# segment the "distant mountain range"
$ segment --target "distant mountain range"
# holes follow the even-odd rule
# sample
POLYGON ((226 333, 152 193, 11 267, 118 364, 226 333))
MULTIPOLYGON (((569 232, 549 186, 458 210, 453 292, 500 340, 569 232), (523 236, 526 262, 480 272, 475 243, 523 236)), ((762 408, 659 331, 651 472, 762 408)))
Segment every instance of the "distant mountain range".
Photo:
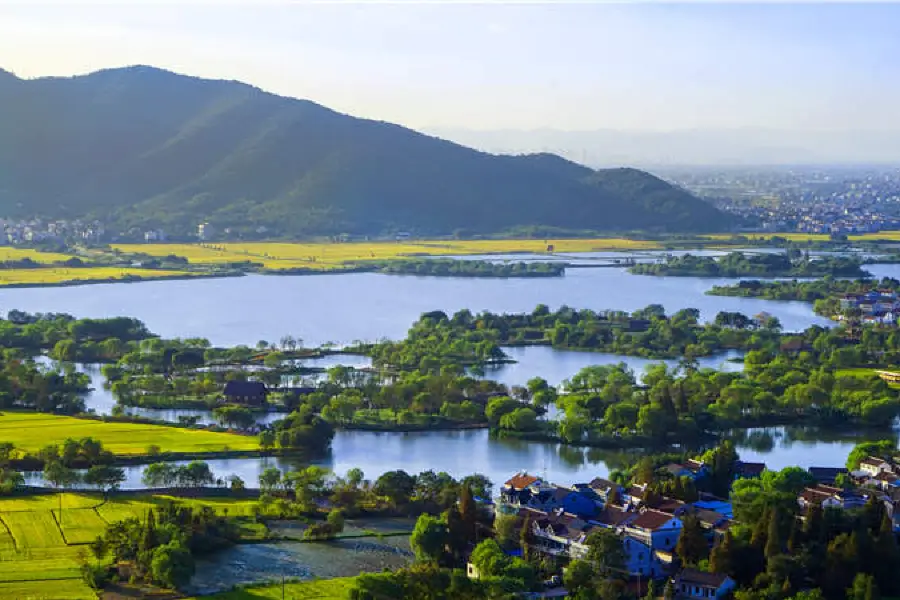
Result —
POLYGON ((721 129, 692 129, 669 131, 628 131, 608 129, 575 131, 548 129, 518 130, 473 130, 461 128, 432 128, 427 132, 484 151, 510 153, 535 152, 551 152, 593 167, 627 164, 649 168, 675 166, 765 166, 788 165, 885 164, 900 164, 900 131, 815 131, 751 128, 721 129))
POLYGON ((287 235, 374 234, 407 231, 417 234, 488 233, 533 226, 585 230, 716 230, 729 226, 732 219, 703 201, 647 173, 626 168, 595 171, 551 154, 516 156, 493 155, 422 134, 394 124, 354 118, 308 101, 277 96, 238 82, 202 80, 148 67, 129 67, 68 78, 21 79, 0 70, 0 216, 99 217, 123 227, 164 227, 177 234, 194 230, 201 220, 249 234, 264 225, 270 233, 287 235))

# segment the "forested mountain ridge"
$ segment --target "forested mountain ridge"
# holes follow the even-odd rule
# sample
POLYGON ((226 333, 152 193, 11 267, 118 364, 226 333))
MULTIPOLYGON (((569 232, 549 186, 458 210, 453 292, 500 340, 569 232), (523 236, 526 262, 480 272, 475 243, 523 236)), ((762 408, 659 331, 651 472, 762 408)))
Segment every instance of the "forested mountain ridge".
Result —
POLYGON ((388 123, 350 117, 309 101, 277 96, 239 82, 202 80, 148 67, 128 67, 68 78, 21 79, 0 70, 0 217, 97 217, 127 227, 163 227, 173 233, 191 232, 200 220, 248 232, 265 225, 273 234, 298 235, 347 233, 374 234, 403 230, 421 234, 448 234, 460 229, 475 233, 492 233, 520 226, 546 226, 572 229, 697 231, 723 229, 731 219, 701 200, 646 173, 632 169, 593 170, 553 155, 504 156, 487 154, 388 123))

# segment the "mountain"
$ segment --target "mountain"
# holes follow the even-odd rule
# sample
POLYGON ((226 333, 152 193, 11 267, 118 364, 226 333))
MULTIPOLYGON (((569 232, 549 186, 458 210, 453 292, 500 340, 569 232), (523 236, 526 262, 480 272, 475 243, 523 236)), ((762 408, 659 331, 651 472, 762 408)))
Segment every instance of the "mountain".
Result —
POLYGON ((402 230, 423 234, 447 234, 459 229, 486 234, 524 225, 586 230, 712 230, 730 226, 730 218, 703 201, 644 172, 631 169, 594 170, 550 154, 510 156, 488 154, 391 124, 346 116, 309 101, 276 96, 239 82, 202 80, 144 66, 100 71, 79 77, 24 80, 2 71, 0 80, 0 216, 99 217, 126 227, 165 227, 173 233, 187 233, 201 220, 247 233, 265 225, 270 232, 291 235, 348 233, 371 234, 402 230))

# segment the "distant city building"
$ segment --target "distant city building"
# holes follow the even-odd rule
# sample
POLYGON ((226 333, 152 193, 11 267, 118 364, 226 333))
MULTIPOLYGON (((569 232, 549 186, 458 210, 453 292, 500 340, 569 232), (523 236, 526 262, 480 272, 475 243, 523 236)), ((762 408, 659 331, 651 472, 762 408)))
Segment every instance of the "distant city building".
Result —
POLYGON ((212 239, 215 235, 215 230, 214 226, 207 222, 205 222, 198 225, 197 231, 197 235, 200 240, 204 241, 208 241, 212 239))

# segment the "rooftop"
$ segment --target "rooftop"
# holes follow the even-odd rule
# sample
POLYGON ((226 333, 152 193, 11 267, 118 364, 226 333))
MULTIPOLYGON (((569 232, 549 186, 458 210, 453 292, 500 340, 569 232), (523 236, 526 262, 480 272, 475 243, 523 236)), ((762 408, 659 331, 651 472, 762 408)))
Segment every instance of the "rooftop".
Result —
POLYGON ((705 587, 718 588, 727 581, 728 576, 724 574, 706 572, 688 568, 684 568, 676 577, 676 584, 681 583, 697 586, 705 587))
POLYGON ((629 525, 631 527, 652 531, 659 529, 674 518, 672 515, 659 511, 651 509, 647 509, 638 515, 629 525))

